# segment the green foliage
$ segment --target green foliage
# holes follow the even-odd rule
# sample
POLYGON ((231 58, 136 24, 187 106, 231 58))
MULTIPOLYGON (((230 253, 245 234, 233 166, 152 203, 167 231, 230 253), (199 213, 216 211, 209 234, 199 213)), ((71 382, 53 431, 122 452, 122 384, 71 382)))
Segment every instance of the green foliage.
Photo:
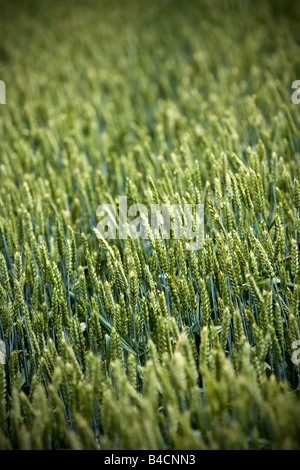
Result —
POLYGON ((275 2, 211 2, 131 1, 126 8, 123 2, 49 2, 41 8, 37 2, 24 2, 18 12, 13 1, 2 8, 0 62, 7 89, 7 104, 0 107, 0 338, 6 345, 6 365, 0 365, 0 449, 298 449, 300 440, 299 366, 292 360, 293 342, 300 339, 300 286, 299 253, 300 221, 299 108, 291 102, 290 86, 300 75, 299 11, 287 4, 285 9, 275 2), (127 195, 129 204, 205 204, 205 244, 199 251, 185 251, 183 239, 103 240, 97 231, 96 209, 101 202, 118 206, 118 195, 127 195))

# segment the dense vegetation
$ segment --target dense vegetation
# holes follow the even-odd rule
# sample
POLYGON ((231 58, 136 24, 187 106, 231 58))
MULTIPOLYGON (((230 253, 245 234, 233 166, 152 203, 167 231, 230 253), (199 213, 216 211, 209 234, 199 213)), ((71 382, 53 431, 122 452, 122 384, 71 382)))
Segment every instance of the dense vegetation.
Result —
POLYGON ((7 83, 6 105, 0 105, 0 338, 6 346, 6 364, 0 366, 0 448, 27 449, 295 449, 300 447, 299 363, 292 359, 294 341, 300 339, 299 321, 300 283, 299 265, 300 209, 300 107, 291 103, 291 83, 300 77, 300 7, 288 2, 176 1, 103 1, 97 2, 9 2, 1 8, 0 79, 7 83), (117 205, 119 195, 127 195, 130 204, 205 204, 205 244, 199 251, 185 251, 184 240, 105 240, 95 234, 97 205, 104 203, 117 205))

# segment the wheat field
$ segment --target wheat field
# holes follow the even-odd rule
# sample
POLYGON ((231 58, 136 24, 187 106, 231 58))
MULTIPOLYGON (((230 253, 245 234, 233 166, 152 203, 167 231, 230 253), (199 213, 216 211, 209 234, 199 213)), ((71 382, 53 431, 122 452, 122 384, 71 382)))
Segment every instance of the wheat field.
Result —
POLYGON ((1 2, 0 78, 6 85, 6 104, 0 104, 0 387, 0 449, 251 449, 300 449, 300 313, 299 241, 300 237, 300 105, 292 102, 293 82, 300 79, 300 9, 296 2, 154 0, 150 2, 113 0, 50 2, 1 2), (204 241, 199 249, 186 250, 186 238, 162 237, 105 239, 97 230, 97 206, 107 203, 118 209, 120 196, 126 196, 129 204, 204 207, 204 241))

